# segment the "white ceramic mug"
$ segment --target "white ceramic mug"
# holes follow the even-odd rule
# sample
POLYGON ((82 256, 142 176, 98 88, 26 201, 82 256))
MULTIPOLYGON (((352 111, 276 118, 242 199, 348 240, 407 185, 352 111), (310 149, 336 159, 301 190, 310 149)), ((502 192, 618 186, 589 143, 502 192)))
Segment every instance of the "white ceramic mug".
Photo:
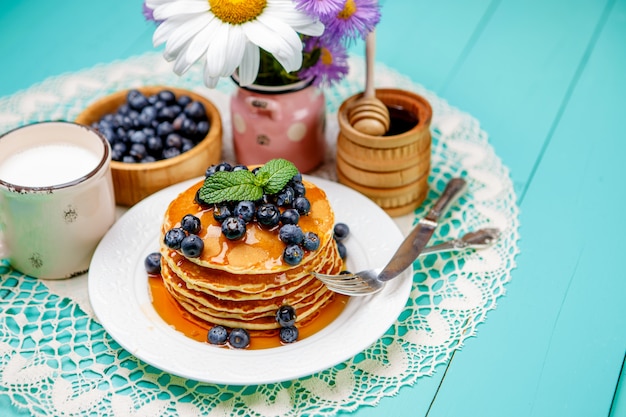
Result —
POLYGON ((13 267, 23 273, 35 277, 49 279, 69 278, 87 271, 96 246, 115 220, 115 204, 110 166, 111 156, 110 147, 106 139, 92 128, 69 122, 40 122, 17 128, 0 136, 0 258, 6 258, 13 267))

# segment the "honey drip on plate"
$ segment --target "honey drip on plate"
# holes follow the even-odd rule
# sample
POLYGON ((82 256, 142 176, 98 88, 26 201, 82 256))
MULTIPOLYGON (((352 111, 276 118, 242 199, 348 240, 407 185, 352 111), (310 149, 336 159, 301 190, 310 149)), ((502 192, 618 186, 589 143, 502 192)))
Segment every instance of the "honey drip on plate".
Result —
MULTIPOLYGON (((149 276, 148 281, 153 307, 162 319, 175 330, 194 340, 208 344, 207 335, 211 325, 196 318, 182 308, 166 289, 160 275, 149 276)), ((335 293, 330 302, 314 317, 309 319, 304 323, 296 323, 299 333, 298 341, 310 336, 325 328, 340 315, 347 303, 349 297, 335 293)), ((267 331, 255 331, 250 332, 250 346, 246 349, 264 349, 282 346, 277 330, 267 331)))

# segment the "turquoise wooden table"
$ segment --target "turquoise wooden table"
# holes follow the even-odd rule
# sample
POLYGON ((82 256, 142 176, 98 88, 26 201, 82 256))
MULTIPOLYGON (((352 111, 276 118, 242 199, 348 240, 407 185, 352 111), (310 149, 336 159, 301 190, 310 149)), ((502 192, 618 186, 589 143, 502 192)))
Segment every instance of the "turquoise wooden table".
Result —
MULTIPOLYGON (((383 18, 378 31, 377 61, 400 72, 479 120, 498 156, 510 170, 520 210, 520 255, 505 293, 478 332, 431 376, 420 378, 414 386, 402 388, 396 397, 385 398, 375 407, 362 407, 352 414, 359 416, 626 416, 626 388, 624 362, 626 347, 626 276, 622 262, 626 224, 623 213, 626 200, 623 169, 626 141, 623 125, 626 102, 626 0, 528 1, 382 1, 383 18)), ((141 17, 139 0, 80 1, 0 0, 0 54, 2 61, 0 96, 8 96, 52 76, 152 51, 152 26, 141 17)), ((3 416, 25 415, 2 395, 0 405, 3 416)))

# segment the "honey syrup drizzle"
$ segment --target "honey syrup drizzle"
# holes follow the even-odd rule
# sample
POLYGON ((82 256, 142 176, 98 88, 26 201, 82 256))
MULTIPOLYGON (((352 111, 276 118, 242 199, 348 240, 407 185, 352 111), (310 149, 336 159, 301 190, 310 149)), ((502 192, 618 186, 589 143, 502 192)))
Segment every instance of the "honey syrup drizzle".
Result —
MULTIPOLYGON (((150 275, 148 281, 153 307, 162 319, 175 330, 196 341, 207 343, 207 337, 211 324, 202 321, 194 317, 181 306, 169 293, 165 287, 160 275, 150 275)), ((333 298, 314 317, 309 319, 304 324, 296 323, 299 333, 298 341, 307 338, 323 329, 340 315, 347 303, 349 297, 339 294, 334 294, 333 298)), ((258 331, 250 330, 250 346, 246 349, 264 349, 278 347, 282 345, 278 335, 278 330, 268 331, 258 331)))

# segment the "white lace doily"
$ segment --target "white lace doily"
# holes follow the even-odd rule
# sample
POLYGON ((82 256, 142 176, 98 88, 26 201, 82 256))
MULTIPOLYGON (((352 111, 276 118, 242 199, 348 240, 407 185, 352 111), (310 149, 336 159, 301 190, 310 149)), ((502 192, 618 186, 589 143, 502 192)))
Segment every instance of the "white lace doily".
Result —
MULTIPOLYGON (((397 394, 401 387, 414 384, 418 378, 432 374, 437 366, 446 363, 465 340, 476 333, 476 327, 496 304, 510 278, 518 250, 518 208, 508 170, 495 154, 477 120, 455 108, 402 75, 380 65, 376 68, 377 86, 402 88, 426 96, 433 108, 433 147, 430 192, 424 205, 413 214, 397 220, 405 231, 423 215, 451 177, 461 175, 469 179, 468 191, 446 217, 433 238, 433 243, 482 227, 499 227, 503 233, 496 245, 480 252, 429 255, 415 262, 413 291, 407 304, 395 325, 374 345, 345 363, 309 377, 284 383, 243 387, 201 383, 170 375, 145 364, 121 348, 103 329, 92 314, 87 298, 85 277, 61 282, 40 281, 13 271, 5 261, 0 262, 0 393, 7 394, 15 406, 37 416, 60 415, 165 416, 212 415, 291 416, 309 415, 328 416, 378 403, 381 398, 397 394)), ((158 53, 150 53, 135 58, 49 79, 24 91, 0 100, 0 132, 33 121, 62 119, 71 120, 89 103, 98 97, 119 89, 150 84, 162 84, 192 89, 213 99, 221 112, 224 123, 224 159, 233 160, 227 101, 234 86, 226 81, 213 91, 202 87, 200 68, 193 68, 182 79, 176 76, 158 53)), ((353 71, 342 84, 325 92, 328 106, 328 141, 330 145, 326 164, 313 174, 334 180, 334 146, 337 129, 335 113, 343 100, 362 89, 364 77, 362 58, 352 58, 350 67, 353 71)))

